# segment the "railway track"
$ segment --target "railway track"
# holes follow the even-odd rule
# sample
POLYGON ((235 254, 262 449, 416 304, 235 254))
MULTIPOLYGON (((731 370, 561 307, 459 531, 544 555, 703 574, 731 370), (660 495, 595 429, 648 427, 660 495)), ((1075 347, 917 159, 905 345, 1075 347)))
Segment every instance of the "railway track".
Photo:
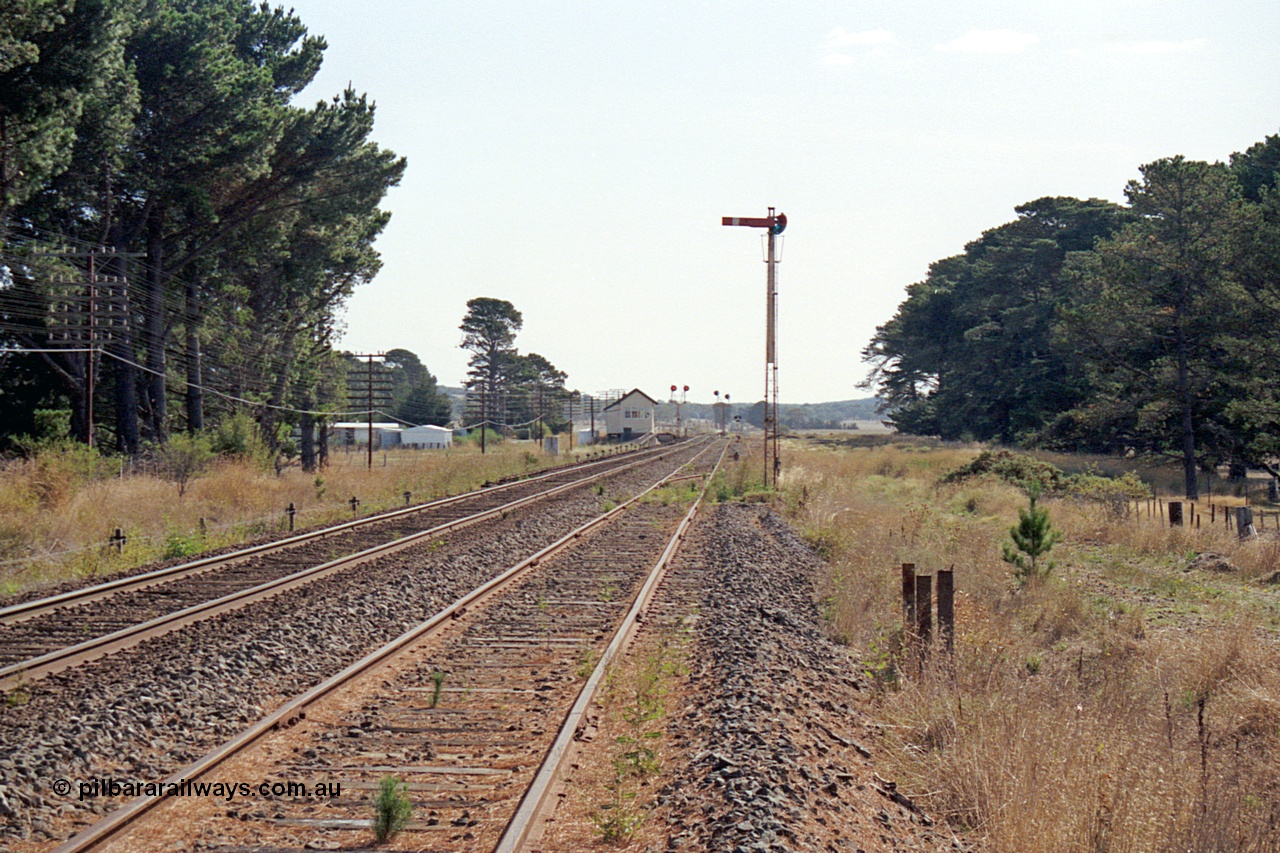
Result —
POLYGON ((364 562, 490 519, 499 518, 517 509, 681 451, 676 448, 599 461, 365 518, 254 547, 22 603, 0 609, 0 691, 73 667, 182 627, 316 581, 364 562))
POLYGON ((402 841, 415 849, 504 852, 525 849, 584 712, 609 663, 635 629, 727 446, 715 441, 686 465, 701 475, 699 483, 675 482, 667 493, 655 491, 679 476, 678 471, 493 578, 378 650, 281 707, 211 753, 168 777, 171 784, 209 779, 300 781, 311 790, 244 800, 231 806, 215 797, 158 796, 137 798, 58 848, 59 853, 88 850, 189 849, 198 840, 202 849, 226 851, 336 849, 371 843, 371 797, 385 776, 400 778, 417 809, 402 841), (324 782, 327 790, 317 797, 313 786, 324 782))

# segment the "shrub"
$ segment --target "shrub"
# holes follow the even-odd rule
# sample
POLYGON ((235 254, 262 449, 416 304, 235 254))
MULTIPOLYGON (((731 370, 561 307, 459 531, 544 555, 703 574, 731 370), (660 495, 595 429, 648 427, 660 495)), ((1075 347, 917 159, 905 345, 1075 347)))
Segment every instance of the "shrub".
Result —
POLYGON ((157 452, 157 458, 168 477, 179 485, 179 498, 183 497, 189 481, 205 470, 214 457, 214 452, 211 448, 209 439, 204 436, 181 433, 172 436, 157 452))
POLYGON ((973 478, 989 475, 1028 489, 1038 486, 1042 493, 1056 493, 1062 491, 1068 479, 1060 469, 1049 463, 1043 462, 1025 454, 1002 449, 993 451, 984 451, 969 463, 953 470, 941 478, 940 482, 944 484, 960 483, 973 478))
POLYGON ((375 813, 374 830, 377 839, 380 843, 407 827, 412 814, 412 805, 405 793, 405 787, 399 778, 388 776, 381 779, 379 791, 374 802, 375 813))
POLYGON ((1003 548, 1003 560, 1015 566, 1015 574, 1022 583, 1029 578, 1048 574, 1054 567, 1052 561, 1042 567, 1038 562, 1039 558, 1046 555, 1060 539, 1061 535, 1050 523, 1047 510, 1036 505, 1041 490, 1033 487, 1030 491, 1028 509, 1019 509, 1019 523, 1011 528, 1009 532, 1012 542, 1005 542, 1003 548))
POLYGON ((1112 515, 1118 517, 1126 514, 1131 504, 1151 497, 1151 489, 1133 472, 1127 472, 1119 478, 1110 478, 1093 474, 1078 474, 1067 479, 1065 492, 1067 496, 1079 500, 1104 505, 1112 515))
POLYGON ((244 412, 237 412, 222 421, 213 432, 209 442, 211 450, 218 455, 234 457, 253 462, 264 467, 270 464, 272 455, 263 438, 258 425, 250 415, 244 412))

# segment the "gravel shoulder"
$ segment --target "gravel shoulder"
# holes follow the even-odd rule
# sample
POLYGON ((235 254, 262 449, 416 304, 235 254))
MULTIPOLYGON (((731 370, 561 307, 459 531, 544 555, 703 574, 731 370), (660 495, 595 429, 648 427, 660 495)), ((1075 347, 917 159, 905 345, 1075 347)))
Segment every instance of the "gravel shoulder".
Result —
POLYGON ((857 666, 846 648, 827 638, 815 591, 824 564, 784 521, 767 509, 727 503, 707 510, 679 555, 670 577, 697 576, 696 588, 665 581, 654 611, 662 614, 637 642, 615 681, 622 688, 602 701, 594 737, 579 756, 563 802, 548 830, 543 850, 589 849, 602 844, 601 823, 617 808, 630 809, 639 820, 624 849, 711 851, 829 851, 934 850, 967 848, 876 772, 876 754, 883 746, 857 666), (671 663, 660 697, 659 771, 639 780, 620 773, 634 730, 637 675, 661 658, 671 663))

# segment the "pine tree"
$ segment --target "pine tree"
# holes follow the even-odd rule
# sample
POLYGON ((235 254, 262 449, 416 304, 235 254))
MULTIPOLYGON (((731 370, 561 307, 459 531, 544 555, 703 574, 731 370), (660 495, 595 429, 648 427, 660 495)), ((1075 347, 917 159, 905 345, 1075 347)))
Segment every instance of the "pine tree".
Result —
POLYGON ((1035 485, 1029 489, 1029 508, 1019 510, 1019 523, 1009 530, 1012 541, 1003 543, 1003 559, 1015 567, 1015 574, 1021 584, 1030 578, 1048 574, 1056 565, 1050 561, 1041 571, 1039 558, 1047 554, 1061 538, 1061 532, 1052 527, 1047 510, 1036 506, 1041 489, 1035 485))

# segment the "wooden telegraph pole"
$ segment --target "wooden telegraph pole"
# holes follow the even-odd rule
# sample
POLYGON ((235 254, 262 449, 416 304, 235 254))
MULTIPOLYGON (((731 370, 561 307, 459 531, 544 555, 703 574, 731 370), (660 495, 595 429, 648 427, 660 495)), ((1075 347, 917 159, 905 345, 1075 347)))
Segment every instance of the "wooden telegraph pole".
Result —
POLYGON ((53 304, 50 329, 51 344, 76 348, 83 346, 83 379, 84 441, 91 448, 95 443, 94 425, 95 421, 94 405, 96 377, 98 366, 99 341, 112 339, 128 324, 128 312, 124 305, 126 280, 120 276, 104 276, 99 273, 96 261, 101 258, 107 260, 145 258, 146 252, 120 252, 110 247, 100 246, 89 250, 64 249, 36 252, 36 256, 87 260, 87 278, 82 280, 60 280, 58 284, 73 287, 84 286, 83 294, 64 293, 53 304), (99 285, 106 285, 106 295, 99 290, 99 285))
POLYGON ((387 356, 383 353, 351 354, 356 363, 349 370, 347 380, 348 386, 347 390, 349 403, 356 403, 364 405, 367 413, 367 467, 371 471, 373 461, 374 413, 377 408, 390 405, 392 398, 391 380, 382 365, 374 362, 387 356), (358 363, 359 359, 365 359, 367 363, 364 370, 360 370, 358 363))
POLYGON ((766 218, 722 217, 722 226, 741 226, 767 229, 766 324, 765 390, 764 401, 764 486, 769 487, 771 471, 775 488, 781 466, 778 450, 778 368, 776 346, 776 266, 779 261, 776 256, 776 237, 786 229, 787 219, 785 213, 775 213, 775 208, 770 207, 766 218))

